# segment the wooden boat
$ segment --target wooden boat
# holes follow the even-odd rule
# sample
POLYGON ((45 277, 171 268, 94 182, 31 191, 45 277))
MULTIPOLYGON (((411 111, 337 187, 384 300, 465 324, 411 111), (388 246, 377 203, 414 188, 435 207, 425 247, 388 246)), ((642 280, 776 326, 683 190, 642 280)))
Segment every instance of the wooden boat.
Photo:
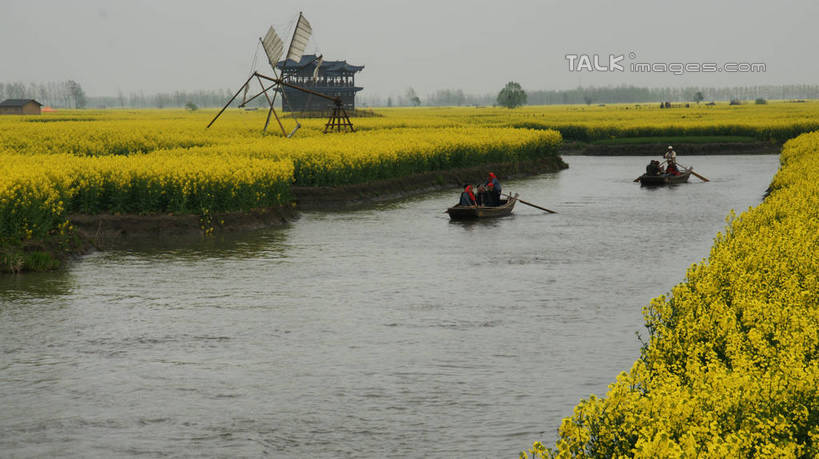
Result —
POLYGON ((678 175, 673 175, 665 174, 654 176, 650 176, 643 174, 639 179, 641 186, 658 186, 683 183, 687 182, 691 174, 692 170, 690 168, 684 170, 678 175))
POLYGON ((518 193, 508 199, 500 201, 500 205, 491 207, 485 206, 464 206, 458 205, 451 207, 446 210, 452 220, 461 220, 504 217, 511 214, 517 200, 518 193))

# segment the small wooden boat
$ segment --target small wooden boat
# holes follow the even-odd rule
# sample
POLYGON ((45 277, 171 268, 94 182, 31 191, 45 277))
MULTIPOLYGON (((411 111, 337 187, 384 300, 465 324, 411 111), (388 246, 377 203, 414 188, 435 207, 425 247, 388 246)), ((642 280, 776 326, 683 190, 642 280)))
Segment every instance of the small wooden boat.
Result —
POLYGON ((650 176, 643 174, 639 179, 641 186, 658 186, 683 183, 687 182, 692 172, 691 168, 683 170, 679 175, 664 174, 655 176, 650 176))
POLYGON ((510 196, 509 199, 501 200, 499 206, 464 206, 458 205, 448 208, 447 212, 452 220, 461 220, 487 218, 495 218, 507 216, 511 214, 517 200, 518 196, 517 192, 514 196, 510 196))

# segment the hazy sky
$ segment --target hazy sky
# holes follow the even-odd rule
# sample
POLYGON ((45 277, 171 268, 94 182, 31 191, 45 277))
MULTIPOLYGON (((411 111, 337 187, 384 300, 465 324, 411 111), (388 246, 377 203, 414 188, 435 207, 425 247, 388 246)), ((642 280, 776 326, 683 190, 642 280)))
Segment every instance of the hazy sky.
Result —
MULTIPOLYGON (((136 0, 121 1, 81 0, 74 1, 0 0, 0 81, 46 81, 76 79, 90 95, 113 95, 140 90, 147 92, 238 87, 248 75, 258 39, 273 24, 282 35, 301 9, 313 26, 314 34, 307 51, 319 50, 327 59, 347 59, 349 63, 366 65, 357 80, 368 96, 394 94, 412 85, 421 95, 443 88, 460 88, 469 93, 497 92, 509 79, 519 81, 525 89, 567 89, 580 85, 701 86, 819 83, 819 60, 817 56, 819 5, 815 0, 741 1, 695 0, 571 1, 500 0, 494 1, 406 0, 355 0, 337 1, 303 0, 172 1, 136 0), (627 68, 633 62, 664 63, 764 63, 767 71, 751 73, 636 73, 627 68), (570 72, 566 54, 624 55, 625 72, 570 72)), ((270 72, 261 50, 258 68, 270 72)))

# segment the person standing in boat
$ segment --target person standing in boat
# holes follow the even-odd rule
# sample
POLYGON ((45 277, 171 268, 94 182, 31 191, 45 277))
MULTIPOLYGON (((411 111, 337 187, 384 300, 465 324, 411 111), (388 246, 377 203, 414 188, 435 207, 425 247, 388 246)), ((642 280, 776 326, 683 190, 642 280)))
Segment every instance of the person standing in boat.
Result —
POLYGON ((473 206, 477 205, 476 201, 471 185, 465 184, 464 186, 464 190, 461 194, 459 205, 464 206, 473 206))
POLYGON ((500 199, 502 187, 499 181, 496 176, 493 172, 489 172, 489 177, 485 185, 488 191, 488 201, 487 205, 492 206, 496 206, 500 205, 500 199))
POLYGON ((676 153, 673 149, 673 147, 669 145, 665 154, 664 157, 665 160, 669 166, 674 166, 675 170, 676 168, 676 153))

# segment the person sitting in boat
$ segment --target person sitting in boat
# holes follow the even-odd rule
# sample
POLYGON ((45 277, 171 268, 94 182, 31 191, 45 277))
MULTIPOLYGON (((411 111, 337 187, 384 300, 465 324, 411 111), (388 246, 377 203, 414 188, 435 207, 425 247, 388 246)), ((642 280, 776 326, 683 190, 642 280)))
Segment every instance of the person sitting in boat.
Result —
POLYGON ((485 205, 492 206, 496 206, 500 205, 500 199, 502 187, 499 181, 496 176, 493 172, 489 172, 489 177, 485 185, 488 191, 488 203, 485 205))
POLYGON ((665 173, 669 175, 677 176, 681 175, 675 163, 669 163, 666 169, 665 173))
POLYGON ((659 161, 655 160, 651 160, 649 164, 649 165, 646 166, 646 175, 649 176, 657 176, 661 174, 662 172, 661 170, 659 161))
POLYGON ((477 205, 476 199, 474 194, 472 190, 472 186, 468 184, 464 184, 464 191, 461 193, 459 205, 464 206, 473 206, 477 205))
POLYGON ((477 192, 476 196, 477 200, 477 205, 480 206, 485 206, 488 201, 488 193, 486 187, 483 185, 479 185, 477 188, 477 192))

